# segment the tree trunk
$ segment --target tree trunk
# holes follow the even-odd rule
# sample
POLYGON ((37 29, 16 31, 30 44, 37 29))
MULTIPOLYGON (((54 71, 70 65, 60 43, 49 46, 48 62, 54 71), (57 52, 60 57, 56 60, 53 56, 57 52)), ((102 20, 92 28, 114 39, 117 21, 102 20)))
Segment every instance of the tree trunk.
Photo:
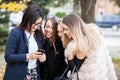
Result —
POLYGON ((81 8, 81 16, 83 20, 87 23, 89 23, 94 22, 95 10, 95 8, 96 0, 81 0, 81 4, 80 2, 81 8))

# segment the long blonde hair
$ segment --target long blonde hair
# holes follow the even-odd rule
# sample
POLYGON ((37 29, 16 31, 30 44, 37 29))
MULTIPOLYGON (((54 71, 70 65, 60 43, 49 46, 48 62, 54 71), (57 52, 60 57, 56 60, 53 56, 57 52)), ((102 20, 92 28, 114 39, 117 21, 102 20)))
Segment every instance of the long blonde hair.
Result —
POLYGON ((72 40, 68 38, 66 34, 64 34, 64 30, 62 26, 62 19, 58 21, 58 26, 60 26, 62 30, 62 37, 61 35, 63 47, 66 48, 68 43, 72 40))
POLYGON ((83 21, 80 17, 74 14, 70 14, 70 15, 65 16, 63 19, 62 23, 68 26, 70 31, 72 35, 73 40, 77 42, 77 43, 76 47, 78 51, 83 53, 83 54, 87 55, 92 51, 96 49, 100 44, 101 43, 100 34, 99 30, 97 29, 95 24, 87 24, 84 22, 83 21))

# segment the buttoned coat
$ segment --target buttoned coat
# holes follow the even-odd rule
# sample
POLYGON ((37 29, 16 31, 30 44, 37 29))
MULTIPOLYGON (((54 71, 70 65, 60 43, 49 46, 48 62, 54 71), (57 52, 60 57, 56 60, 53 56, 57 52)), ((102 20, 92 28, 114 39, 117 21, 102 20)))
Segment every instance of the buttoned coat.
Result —
MULTIPOLYGON (((25 34, 25 31, 18 28, 13 28, 15 29, 12 29, 8 37, 8 39, 6 45, 5 56, 4 56, 5 58, 6 64, 7 62, 4 76, 4 79, 2 80, 24 80, 26 76, 28 63, 26 60, 26 55, 28 52, 28 43, 27 38, 25 34)), ((41 43, 39 39, 38 40, 36 33, 34 36, 37 43, 38 44, 38 48, 41 48, 41 43)))

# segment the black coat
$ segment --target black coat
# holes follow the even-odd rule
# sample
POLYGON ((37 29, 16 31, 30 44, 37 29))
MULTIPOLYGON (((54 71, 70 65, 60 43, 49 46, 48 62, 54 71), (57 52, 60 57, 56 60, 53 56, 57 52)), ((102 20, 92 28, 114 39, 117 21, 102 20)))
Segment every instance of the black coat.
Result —
POLYGON ((62 75, 62 74, 66 68, 67 65, 66 64, 64 54, 64 48, 63 48, 61 40, 56 40, 55 42, 56 52, 51 42, 47 39, 45 41, 45 45, 44 43, 43 48, 44 48, 46 52, 45 51, 46 55, 46 58, 47 56, 46 61, 43 66, 43 63, 41 67, 40 65, 40 69, 41 75, 40 73, 42 80, 52 80, 56 77, 62 75))

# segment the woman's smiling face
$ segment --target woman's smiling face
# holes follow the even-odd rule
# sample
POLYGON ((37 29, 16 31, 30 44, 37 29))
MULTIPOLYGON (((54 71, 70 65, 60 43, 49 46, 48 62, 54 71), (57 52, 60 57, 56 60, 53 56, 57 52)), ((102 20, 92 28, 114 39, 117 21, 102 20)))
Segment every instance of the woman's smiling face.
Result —
POLYGON ((53 26, 51 21, 49 19, 46 23, 44 30, 44 33, 47 38, 51 38, 53 35, 53 26))

